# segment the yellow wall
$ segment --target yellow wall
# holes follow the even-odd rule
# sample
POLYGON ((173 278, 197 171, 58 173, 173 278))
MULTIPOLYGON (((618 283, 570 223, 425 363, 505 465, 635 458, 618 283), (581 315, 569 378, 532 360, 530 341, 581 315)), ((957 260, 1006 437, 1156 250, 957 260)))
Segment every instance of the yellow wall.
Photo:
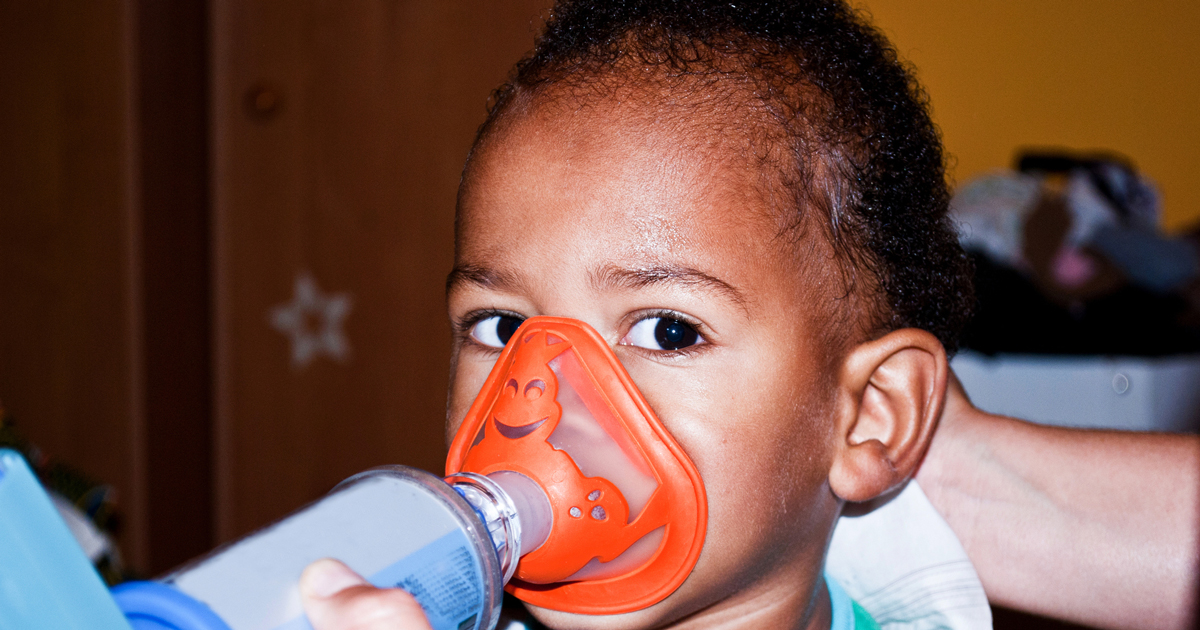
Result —
POLYGON ((1107 148, 1126 154, 1157 183, 1164 198, 1163 224, 1175 231, 1200 222, 1200 190, 1195 169, 1200 168, 1200 1, 1183 0, 867 0, 862 3, 906 59, 914 64, 931 97, 934 113, 952 158, 951 173, 959 183, 986 169, 1010 166, 1017 146, 1060 146, 1080 149, 1107 148))

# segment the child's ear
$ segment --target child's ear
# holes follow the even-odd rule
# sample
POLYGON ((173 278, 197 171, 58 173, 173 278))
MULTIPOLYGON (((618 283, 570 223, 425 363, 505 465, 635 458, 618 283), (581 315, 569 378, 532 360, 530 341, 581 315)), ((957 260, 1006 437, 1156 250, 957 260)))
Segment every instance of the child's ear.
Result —
POLYGON ((914 473, 928 446, 942 409, 949 371, 945 350, 938 340, 927 331, 902 328, 879 339, 864 343, 851 350, 842 366, 835 420, 835 451, 829 478, 832 491, 841 499, 852 502, 866 501, 897 487, 914 473))

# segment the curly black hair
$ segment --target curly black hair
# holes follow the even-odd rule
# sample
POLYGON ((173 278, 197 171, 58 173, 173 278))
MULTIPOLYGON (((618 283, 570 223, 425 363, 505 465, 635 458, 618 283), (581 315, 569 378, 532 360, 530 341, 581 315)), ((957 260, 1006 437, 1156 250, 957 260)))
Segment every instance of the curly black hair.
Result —
POLYGON ((868 335, 911 326, 932 332, 953 355, 973 304, 970 263, 947 216, 949 196, 939 133, 930 118, 926 95, 884 36, 847 4, 834 0, 559 0, 532 52, 516 65, 508 82, 494 92, 476 146, 521 97, 547 90, 602 91, 633 77, 711 91, 718 97, 704 101, 709 108, 735 101, 766 116, 750 117, 758 141, 781 145, 758 153, 789 191, 792 228, 798 228, 809 207, 825 213, 824 228, 840 260, 847 291, 866 293, 868 335))

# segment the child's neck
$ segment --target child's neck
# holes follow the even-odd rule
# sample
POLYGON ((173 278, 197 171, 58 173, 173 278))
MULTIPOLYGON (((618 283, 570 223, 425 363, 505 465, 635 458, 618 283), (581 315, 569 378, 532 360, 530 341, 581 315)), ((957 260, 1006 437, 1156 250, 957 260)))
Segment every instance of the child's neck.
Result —
POLYGON ((801 586, 801 580, 789 579, 760 580, 754 585, 724 600, 681 620, 670 627, 674 630, 710 629, 715 630, 769 629, 790 630, 829 630, 832 622, 831 600, 824 580, 818 572, 815 579, 809 578, 802 581, 807 583, 801 586))

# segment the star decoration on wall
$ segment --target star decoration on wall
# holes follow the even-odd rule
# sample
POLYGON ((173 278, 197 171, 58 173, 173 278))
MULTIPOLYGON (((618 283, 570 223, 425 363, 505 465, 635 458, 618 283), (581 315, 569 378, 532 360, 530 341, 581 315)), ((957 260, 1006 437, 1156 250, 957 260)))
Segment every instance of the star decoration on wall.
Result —
POLYGON ((295 280, 293 297, 291 301, 273 308, 270 314, 271 326, 290 338, 291 348, 291 362, 294 368, 304 368, 319 356, 324 355, 339 362, 345 362, 350 356, 349 343, 342 329, 342 325, 352 306, 351 295, 344 293, 322 294, 313 278, 307 273, 300 273, 295 280))

